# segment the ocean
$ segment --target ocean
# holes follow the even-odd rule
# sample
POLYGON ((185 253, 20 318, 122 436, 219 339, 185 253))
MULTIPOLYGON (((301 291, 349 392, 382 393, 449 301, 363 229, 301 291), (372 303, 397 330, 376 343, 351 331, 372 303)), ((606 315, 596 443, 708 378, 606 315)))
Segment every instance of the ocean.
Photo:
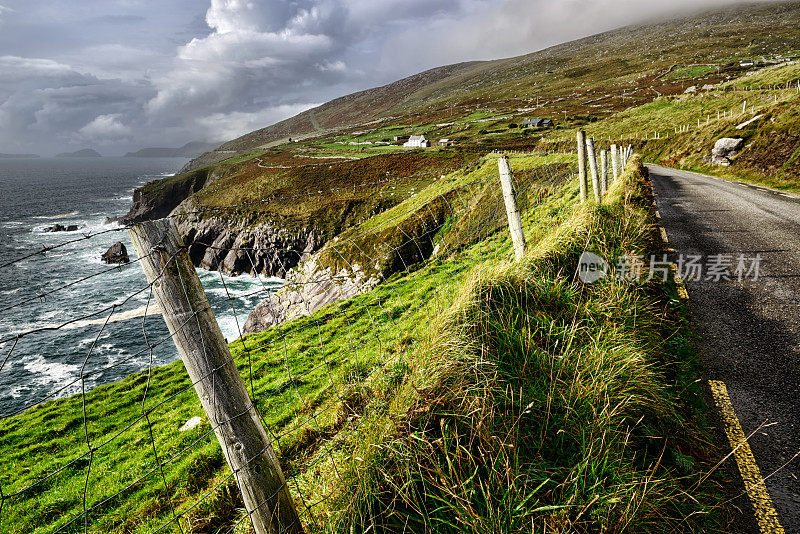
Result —
MULTIPOLYGON (((145 276, 137 262, 112 269, 101 261, 101 255, 118 240, 125 244, 132 261, 137 257, 125 230, 119 225, 105 220, 128 212, 134 188, 176 172, 187 160, 170 158, 125 158, 0 159, 0 265, 48 247, 100 232, 110 231, 0 268, 0 417, 16 414, 45 400, 67 396, 118 380, 152 365, 163 365, 178 358, 160 314, 144 316, 150 294, 145 276), (79 226, 78 231, 48 233, 43 230, 55 224, 79 226), (150 352, 146 350, 145 333, 150 344, 167 339, 150 352), (110 312, 97 313, 115 304, 119 306, 106 324, 110 312), (45 297, 38 296, 56 290, 45 297)), ((223 333, 229 341, 237 338, 248 313, 266 296, 263 287, 278 288, 280 279, 257 279, 251 276, 223 277, 217 272, 198 271, 223 333)))

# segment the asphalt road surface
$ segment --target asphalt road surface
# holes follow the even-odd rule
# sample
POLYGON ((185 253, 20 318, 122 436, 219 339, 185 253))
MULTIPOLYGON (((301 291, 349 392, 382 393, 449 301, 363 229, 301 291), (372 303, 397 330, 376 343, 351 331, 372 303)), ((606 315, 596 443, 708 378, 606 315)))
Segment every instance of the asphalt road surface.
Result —
MULTIPOLYGON (((745 436, 755 432, 749 440, 752 452, 786 533, 800 533, 800 459, 791 460, 800 449, 800 197, 757 186, 657 166, 649 165, 659 212, 676 260, 684 258, 684 276, 690 297, 689 309, 700 338, 698 343, 707 379, 724 382, 745 436), (687 265, 699 264, 703 267, 699 281, 685 274, 698 273, 687 265), (727 270, 730 280, 718 277, 727 270), (758 264, 758 276, 755 280, 754 264, 758 264)), ((760 532, 749 499, 741 498, 735 501, 742 509, 741 524, 743 532, 760 532)))

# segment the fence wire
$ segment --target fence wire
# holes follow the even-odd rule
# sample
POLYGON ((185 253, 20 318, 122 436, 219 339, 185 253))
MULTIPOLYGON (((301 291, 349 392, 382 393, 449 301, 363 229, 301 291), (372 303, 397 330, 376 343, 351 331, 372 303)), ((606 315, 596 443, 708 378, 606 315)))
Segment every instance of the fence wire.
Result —
MULTIPOLYGON (((194 238, 184 247, 212 255, 215 266, 230 252, 247 259, 257 288, 242 292, 231 291, 230 280, 218 272, 221 295, 183 319, 180 327, 170 335, 159 316, 152 290, 177 256, 162 258, 162 268, 156 279, 110 304, 99 304, 95 309, 57 322, 0 335, 0 377, 9 362, 17 362, 24 345, 30 343, 34 352, 56 346, 62 333, 78 328, 94 331, 85 353, 72 346, 62 347, 81 364, 76 376, 64 378, 58 386, 11 409, 0 408, 3 449, 16 449, 0 468, 0 530, 6 532, 87 532, 120 531, 143 532, 248 531, 253 510, 245 512, 236 485, 238 476, 227 468, 214 432, 228 422, 202 413, 193 389, 201 381, 214 379, 221 366, 192 383, 179 365, 158 366, 165 353, 173 356, 172 339, 209 310, 231 313, 236 340, 227 364, 237 365, 252 402, 233 418, 247 417, 254 409, 278 454, 288 488, 303 524, 315 531, 322 527, 318 510, 334 493, 351 443, 372 409, 360 393, 368 381, 382 374, 402 377, 402 367, 439 314, 454 300, 455 282, 468 268, 451 269, 448 262, 481 240, 490 239, 490 250, 481 252, 480 260, 508 258, 512 250, 506 232, 505 207, 497 173, 477 172, 478 179, 449 183, 430 195, 419 192, 368 222, 351 228, 315 251, 270 246, 228 247, 194 238), (122 326, 138 319, 137 347, 113 361, 102 362, 97 350, 106 336, 123 335, 122 326), (286 314, 272 327, 248 337, 246 299, 266 300, 286 314), (107 375, 145 358, 138 371, 117 383, 91 391, 107 375), (275 272, 288 273, 277 292, 275 280, 258 268, 268 254, 279 259, 275 272), (143 313, 126 316, 127 308, 136 299, 146 299, 143 313), (302 270, 312 260, 329 267, 302 270), (23 517, 38 524, 17 524, 23 517)), ((513 165, 514 183, 523 213, 542 197, 570 179, 575 169, 556 158, 530 170, 513 165)), ((113 278, 120 269, 137 268, 138 258, 126 266, 106 268, 0 307, 0 315, 38 304, 90 281, 113 278)), ((386 194, 393 183, 434 173, 425 173, 306 193, 305 197, 330 195, 359 188, 386 194)), ((178 214, 179 221, 198 214, 234 214, 242 208, 295 200, 297 195, 178 214)), ((54 250, 126 227, 88 235, 26 254, 0 265, 0 271, 54 250)), ((434 172, 440 174, 480 170, 489 160, 434 172)), ((266 448, 246 463, 253 463, 269 452, 266 448)), ((270 498, 257 506, 269 506, 270 498)))

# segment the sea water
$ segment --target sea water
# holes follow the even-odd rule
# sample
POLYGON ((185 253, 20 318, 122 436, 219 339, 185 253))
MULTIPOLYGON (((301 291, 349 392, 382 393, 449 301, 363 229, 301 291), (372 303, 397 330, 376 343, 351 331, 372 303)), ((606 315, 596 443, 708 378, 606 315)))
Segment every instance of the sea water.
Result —
MULTIPOLYGON (((101 255, 118 240, 125 244, 132 261, 137 257, 125 229, 115 223, 107 223, 105 219, 127 213, 134 188, 175 173, 186 161, 172 158, 61 158, 57 159, 0 159, 0 265, 15 262, 0 269, 0 417, 17 413, 46 400, 75 394, 119 379, 153 365, 164 365, 178 357, 161 316, 153 312, 155 305, 139 262, 112 268, 101 261, 101 255), (44 232, 55 224, 79 226, 76 232, 44 232), (23 256, 74 240, 78 241, 17 262, 23 256)), ((238 338, 249 311, 281 283, 277 280, 247 276, 223 277, 217 272, 198 271, 224 335, 230 340, 238 338)))

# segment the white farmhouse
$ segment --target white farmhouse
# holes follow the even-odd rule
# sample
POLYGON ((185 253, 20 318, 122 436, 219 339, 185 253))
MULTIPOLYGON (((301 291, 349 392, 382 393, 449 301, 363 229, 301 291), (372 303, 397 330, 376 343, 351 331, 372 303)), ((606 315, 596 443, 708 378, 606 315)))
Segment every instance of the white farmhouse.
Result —
POLYGON ((430 147, 431 145, 430 141, 427 140, 424 135, 412 135, 408 141, 402 146, 413 148, 421 148, 430 147))

